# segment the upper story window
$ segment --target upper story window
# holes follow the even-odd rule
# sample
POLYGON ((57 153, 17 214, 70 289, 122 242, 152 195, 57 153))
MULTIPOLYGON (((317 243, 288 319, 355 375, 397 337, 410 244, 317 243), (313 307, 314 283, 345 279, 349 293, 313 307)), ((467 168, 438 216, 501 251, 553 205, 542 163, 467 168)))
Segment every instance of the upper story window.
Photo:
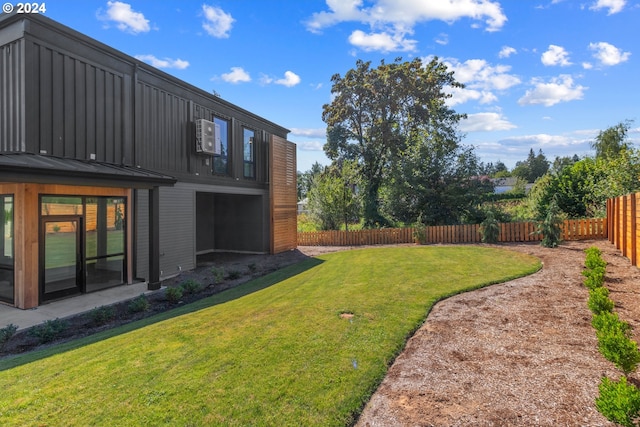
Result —
POLYGON ((229 135, 229 121, 214 116, 214 123, 218 126, 219 134, 215 134, 216 144, 220 143, 220 155, 214 155, 213 162, 213 166, 212 170, 214 174, 228 175, 229 143, 228 145, 229 135))
POLYGON ((243 130, 243 148, 244 170, 244 178, 255 178, 255 131, 245 128, 243 130))

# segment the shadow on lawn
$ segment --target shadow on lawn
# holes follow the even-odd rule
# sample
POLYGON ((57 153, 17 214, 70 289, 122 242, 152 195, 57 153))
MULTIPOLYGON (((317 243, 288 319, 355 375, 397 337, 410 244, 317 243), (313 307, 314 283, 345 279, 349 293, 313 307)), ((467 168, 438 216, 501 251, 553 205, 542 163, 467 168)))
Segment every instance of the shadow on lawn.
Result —
POLYGON ((13 356, 8 356, 0 360, 0 371, 9 369, 92 344, 96 342, 129 332, 166 320, 191 313, 217 305, 226 303, 243 297, 276 284, 317 266, 325 261, 315 258, 308 258, 295 264, 290 265, 263 276, 251 280, 230 288, 187 304, 158 313, 150 316, 67 342, 51 345, 45 348, 13 356))

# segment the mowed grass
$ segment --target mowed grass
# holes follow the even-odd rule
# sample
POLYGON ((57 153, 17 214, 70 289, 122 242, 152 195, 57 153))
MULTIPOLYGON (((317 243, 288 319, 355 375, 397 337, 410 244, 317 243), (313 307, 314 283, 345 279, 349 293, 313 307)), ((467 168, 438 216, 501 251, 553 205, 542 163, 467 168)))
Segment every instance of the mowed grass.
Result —
POLYGON ((265 277, 199 303, 197 312, 183 306, 185 314, 32 361, 0 372, 0 425, 97 426, 101 425, 280 426, 344 426, 352 423, 411 334, 421 325, 433 304, 448 295, 532 273, 541 267, 537 258, 501 249, 469 246, 420 246, 364 249, 327 254, 275 273, 287 278, 269 286, 273 278, 265 277), (342 313, 353 313, 348 319, 342 313))

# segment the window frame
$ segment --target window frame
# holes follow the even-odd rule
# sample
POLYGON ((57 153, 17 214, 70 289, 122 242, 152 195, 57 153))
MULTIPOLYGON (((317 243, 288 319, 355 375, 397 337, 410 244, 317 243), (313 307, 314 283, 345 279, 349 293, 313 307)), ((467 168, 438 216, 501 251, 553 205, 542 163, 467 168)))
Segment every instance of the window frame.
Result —
POLYGON ((256 180, 256 146, 257 140, 256 136, 257 132, 256 130, 248 127, 242 126, 243 160, 243 175, 244 179, 256 180), (249 150, 248 152, 251 158, 247 159, 247 144, 249 144, 249 150), (253 136, 248 136, 250 132, 253 136), (251 174, 247 174, 248 171, 251 174))

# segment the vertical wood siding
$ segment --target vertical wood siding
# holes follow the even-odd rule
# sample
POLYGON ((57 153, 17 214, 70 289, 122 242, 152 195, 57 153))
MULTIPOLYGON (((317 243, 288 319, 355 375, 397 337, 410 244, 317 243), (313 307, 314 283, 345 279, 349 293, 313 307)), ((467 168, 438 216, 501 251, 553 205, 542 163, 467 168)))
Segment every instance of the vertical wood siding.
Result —
POLYGON ((296 162, 296 145, 280 137, 271 136, 270 163, 271 167, 270 174, 271 225, 271 253, 273 254, 297 248, 297 185, 296 162))

